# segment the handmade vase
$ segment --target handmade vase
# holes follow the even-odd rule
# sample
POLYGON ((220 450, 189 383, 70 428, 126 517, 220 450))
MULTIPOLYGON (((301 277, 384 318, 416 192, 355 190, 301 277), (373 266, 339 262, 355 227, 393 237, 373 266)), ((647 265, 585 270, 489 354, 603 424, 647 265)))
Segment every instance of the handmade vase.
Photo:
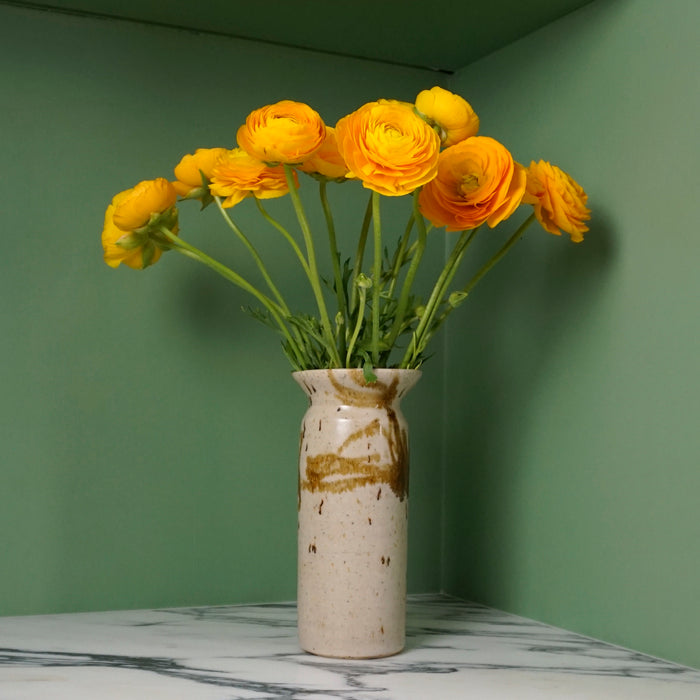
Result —
POLYGON ((298 495, 298 631, 301 648, 311 653, 338 658, 375 658, 399 653, 405 645, 405 615, 409 468, 408 429, 400 408, 400 400, 422 375, 418 370, 376 369, 377 382, 366 383, 362 370, 352 369, 296 371, 293 376, 311 400, 301 426, 298 495))

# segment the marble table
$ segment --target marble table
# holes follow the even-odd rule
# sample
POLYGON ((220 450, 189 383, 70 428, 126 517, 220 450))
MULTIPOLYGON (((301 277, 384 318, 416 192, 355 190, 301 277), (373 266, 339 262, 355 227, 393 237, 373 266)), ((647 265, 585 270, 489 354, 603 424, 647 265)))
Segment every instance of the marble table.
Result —
POLYGON ((296 638, 294 603, 165 609, 0 618, 0 700, 230 700, 283 698, 289 700, 450 700, 507 698, 521 700, 548 698, 700 700, 700 672, 472 603, 444 596, 413 596, 409 599, 407 648, 395 657, 369 661, 348 661, 319 658, 300 652, 296 638))

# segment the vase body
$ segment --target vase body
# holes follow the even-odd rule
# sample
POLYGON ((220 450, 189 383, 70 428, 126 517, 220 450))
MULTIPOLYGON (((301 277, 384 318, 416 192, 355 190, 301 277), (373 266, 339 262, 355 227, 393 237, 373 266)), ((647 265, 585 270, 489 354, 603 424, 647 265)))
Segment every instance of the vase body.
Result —
POLYGON ((416 370, 377 369, 377 381, 367 385, 360 369, 296 371, 293 375, 311 401, 301 424, 298 497, 298 628, 300 647, 313 654, 341 658, 374 658, 399 653, 405 644, 405 620, 409 460, 407 426, 399 405, 403 396, 417 381, 421 373, 416 370))

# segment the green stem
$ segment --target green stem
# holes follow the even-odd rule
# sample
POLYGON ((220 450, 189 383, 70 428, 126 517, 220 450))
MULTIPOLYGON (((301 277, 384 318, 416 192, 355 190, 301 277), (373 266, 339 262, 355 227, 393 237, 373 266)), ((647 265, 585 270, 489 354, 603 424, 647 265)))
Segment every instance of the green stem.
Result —
MULTIPOLYGON (((521 224, 515 232, 504 244, 479 270, 464 287, 460 290, 465 298, 471 292, 476 285, 509 251, 522 236, 535 219, 534 212, 521 224)), ((456 307, 448 306, 438 319, 431 326, 427 328, 420 341, 420 345, 414 344, 415 351, 410 358, 411 363, 423 351, 435 332, 445 321, 449 315, 456 307)), ((409 354, 407 351, 404 362, 408 359, 409 354)))
POLYGON ((268 287, 275 297, 285 315, 290 315, 289 309, 284 299, 276 286, 273 282, 260 256, 255 248, 247 237, 234 222, 227 211, 223 208, 220 197, 213 197, 221 214, 227 224, 236 235, 240 239, 255 261, 268 287))
POLYGON ((506 255, 513 246, 522 236, 528 227, 532 224, 535 219, 534 211, 519 227, 515 232, 497 252, 486 262, 461 291, 466 295, 470 293, 479 281, 506 255))
POLYGON ((404 324, 404 319, 407 309, 414 279, 426 247, 427 237, 427 232, 424 219, 418 207, 418 193, 414 192, 413 206, 414 216, 417 227, 417 231, 418 237, 415 243, 415 250, 412 256, 410 265, 405 277, 398 303, 394 322, 387 343, 389 347, 393 347, 400 332, 404 324))
MULTIPOLYGON (((298 259, 306 275, 313 292, 314 290, 314 276, 304 255, 296 241, 286 228, 284 227, 266 211, 260 201, 256 198, 255 200, 259 210, 263 217, 275 228, 282 234, 292 248, 298 259)), ((310 345, 307 338, 303 334, 299 336, 305 348, 309 349, 310 345)), ((328 344, 327 339, 323 337, 322 344, 325 348, 328 344)), ((295 335, 298 335, 298 331, 295 327, 295 335)), ((342 337, 343 344, 346 339, 342 337)), ((333 342, 335 348, 335 339, 333 342)), ((314 367, 313 364, 309 369, 314 367)))
POLYGON ((364 287, 359 290, 360 299, 359 300, 359 305, 355 327, 347 349, 345 367, 351 367, 350 362, 352 357, 352 353, 364 319, 364 314, 366 299, 366 290, 364 287))
POLYGON ((182 254, 198 261, 205 265, 226 279, 255 297, 271 314, 295 355, 300 366, 304 364, 296 342, 292 337, 283 319, 284 312, 282 308, 242 277, 226 266, 220 263, 174 234, 168 229, 163 226, 158 229, 168 240, 173 248, 182 254))
POLYGON ((286 228, 285 228, 265 210, 259 199, 255 198, 256 204, 262 216, 275 228, 279 231, 288 242, 292 248, 300 262, 305 273, 310 280, 311 277, 311 273, 307 262, 301 250, 293 237, 286 228))
POLYGON ((411 231, 415 222, 415 216, 412 211, 407 224, 396 254, 392 271, 388 295, 393 296, 394 291, 401 268, 408 258, 406 255, 406 250, 411 231))
MULTIPOLYGON (((257 207, 264 219, 280 232, 290 245, 297 257, 309 281, 311 281, 311 272, 304 256, 296 241, 286 228, 284 227, 266 211, 259 199, 254 197, 257 207)), ((310 346, 308 340, 299 330, 295 325, 292 330, 299 343, 308 350, 310 346)))
POLYGON ((422 349, 425 349, 438 330, 446 320, 448 316, 456 307, 448 304, 446 308, 439 317, 435 320, 425 332, 422 345, 422 349))
POLYGON ((372 331, 371 344, 373 365, 378 367, 379 359, 379 329, 380 307, 381 278, 382 264, 382 242, 380 208, 380 194, 374 191, 372 195, 374 254, 373 267, 372 308, 372 331))
POLYGON ((295 211, 304 238, 307 251, 307 259, 310 273, 309 278, 319 311, 329 359, 330 367, 340 367, 341 363, 321 287, 318 272, 312 235, 295 183, 291 166, 283 164, 285 175, 295 211))
MULTIPOLYGON (((334 273, 335 287, 339 313, 342 318, 342 323, 345 327, 349 320, 347 316, 347 308, 346 291, 343 284, 342 274, 340 264, 340 258, 337 243, 334 223, 331 210, 327 196, 327 182, 324 180, 319 183, 319 193, 328 231, 330 251, 334 273)), ((339 352, 341 356, 345 355, 346 334, 344 329, 339 334, 339 352)))
MULTIPOLYGON (((260 271, 268 286, 280 305, 286 317, 291 316, 291 312, 282 295, 272 280, 262 260, 257 251, 250 241, 235 223, 228 212, 223 208, 220 197, 214 197, 217 206, 225 221, 243 243, 255 261, 260 271)), ((291 330, 297 342, 298 346, 302 346, 306 345, 305 340, 296 326, 292 325, 291 330)), ((303 261, 303 254, 301 257, 303 261)), ((257 198, 254 199, 258 202, 257 198)))
POLYGON ((463 230, 434 286, 420 321, 416 329, 411 343, 404 357, 404 362, 412 363, 425 347, 425 337, 429 331, 435 316, 443 299, 446 290, 454 277, 468 246, 475 238, 478 229, 463 230), (410 362, 408 359, 410 353, 410 362))
POLYGON ((355 307, 357 288, 356 281, 358 276, 361 274, 365 247, 372 215, 372 203, 374 198, 370 195, 365 212, 359 238, 353 269, 353 274, 350 286, 351 294, 349 310, 352 315, 355 307))

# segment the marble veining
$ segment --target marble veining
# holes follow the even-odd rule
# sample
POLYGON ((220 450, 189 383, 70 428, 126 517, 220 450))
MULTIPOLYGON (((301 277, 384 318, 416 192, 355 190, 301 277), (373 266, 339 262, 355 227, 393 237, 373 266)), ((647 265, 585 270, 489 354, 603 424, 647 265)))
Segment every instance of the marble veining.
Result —
POLYGON ((245 605, 0 618, 0 700, 87 700, 102 699, 235 700, 284 698, 288 700, 440 700, 508 698, 570 698, 700 700, 700 672, 479 605, 443 596, 410 596, 408 605, 407 644, 403 653, 386 659, 349 661, 328 659, 303 653, 297 643, 295 604, 245 605))

